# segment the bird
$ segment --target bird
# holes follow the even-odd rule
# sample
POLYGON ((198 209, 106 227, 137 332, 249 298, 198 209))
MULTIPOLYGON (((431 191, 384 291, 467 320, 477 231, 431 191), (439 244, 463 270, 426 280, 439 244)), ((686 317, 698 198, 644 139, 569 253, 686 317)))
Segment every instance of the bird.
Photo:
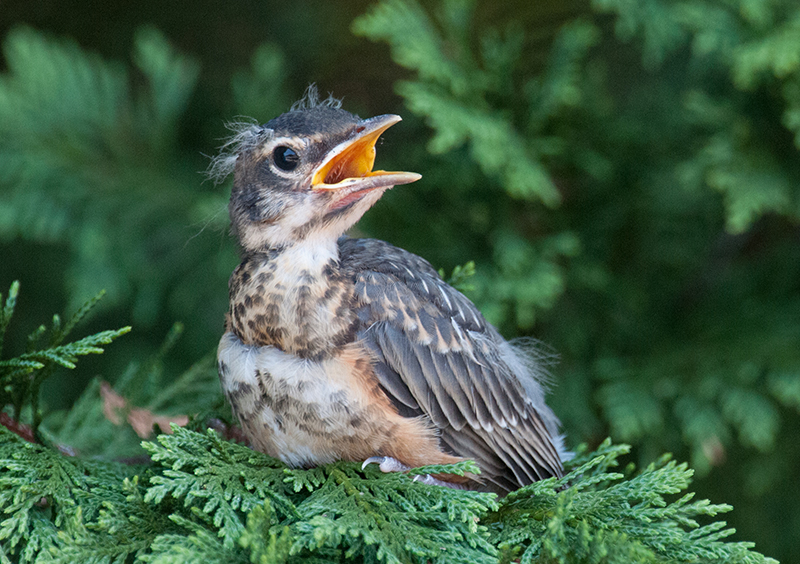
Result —
POLYGON ((221 387, 251 446, 294 467, 307 468, 342 460, 379 464, 384 473, 473 459, 481 474, 425 476, 431 484, 503 493, 545 478, 562 476, 567 453, 556 414, 545 404, 544 369, 534 356, 504 339, 466 296, 445 282, 427 260, 378 239, 352 238, 345 234, 390 188, 420 180, 419 173, 374 170, 377 140, 402 118, 393 114, 363 119, 343 109, 340 99, 321 99, 313 86, 289 111, 262 125, 248 121, 230 125, 233 132, 209 168, 216 180, 235 175, 229 203, 231 229, 239 244, 242 260, 229 279, 229 306, 217 357, 221 387))

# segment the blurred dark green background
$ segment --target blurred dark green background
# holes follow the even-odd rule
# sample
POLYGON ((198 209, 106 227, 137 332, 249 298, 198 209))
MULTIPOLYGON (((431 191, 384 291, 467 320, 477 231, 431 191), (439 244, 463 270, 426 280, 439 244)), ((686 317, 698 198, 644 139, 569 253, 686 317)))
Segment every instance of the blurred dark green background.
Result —
POLYGON ((43 398, 48 410, 66 410, 96 374, 113 383, 127 366, 155 355, 175 321, 184 322, 185 332, 163 361, 166 377, 176 376, 215 349, 227 303, 227 278, 238 260, 227 230, 227 183, 217 187, 202 174, 226 133, 225 122, 244 115, 267 121, 290 106, 311 82, 343 99, 345 108, 362 116, 398 112, 405 121, 387 133, 378 150, 378 167, 421 172, 423 181, 390 191, 358 226, 358 234, 384 239, 422 255, 447 272, 473 259, 477 267, 466 292, 507 337, 534 336, 557 352, 551 402, 563 421, 571 444, 597 444, 606 436, 635 445, 635 462, 646 463, 667 450, 693 464, 698 495, 736 506, 728 521, 760 551, 784 562, 800 562, 796 550, 800 520, 800 154, 800 8, 794 0, 503 2, 271 2, 73 2, 0 0, 0 35, 3 41, 0 83, 0 293, 20 279, 21 299, 6 342, 6 357, 24 350, 26 335, 56 312, 70 313, 104 287, 108 294, 82 332, 132 325, 134 329, 99 357, 85 359, 77 372, 49 381, 43 398))

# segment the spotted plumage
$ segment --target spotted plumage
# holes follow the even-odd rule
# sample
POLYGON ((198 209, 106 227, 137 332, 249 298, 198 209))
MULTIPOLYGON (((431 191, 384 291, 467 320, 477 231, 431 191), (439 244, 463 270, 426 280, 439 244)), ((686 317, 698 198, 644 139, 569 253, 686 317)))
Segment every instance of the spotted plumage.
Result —
POLYGON ((363 460, 379 455, 409 466, 452 462, 465 458, 475 459, 483 472, 470 485, 503 492, 545 477, 561 475, 562 446, 556 417, 544 402, 540 369, 532 359, 504 340, 466 297, 445 283, 426 260, 381 241, 340 237, 390 187, 419 179, 418 174, 372 171, 377 136, 400 118, 385 115, 365 121, 340 109, 334 101, 319 103, 312 99, 261 127, 240 130, 215 165, 217 171, 236 170, 230 208, 233 227, 242 247, 243 260, 230 279, 230 307, 218 354, 221 385, 253 447, 295 466, 311 466, 340 459, 363 460))

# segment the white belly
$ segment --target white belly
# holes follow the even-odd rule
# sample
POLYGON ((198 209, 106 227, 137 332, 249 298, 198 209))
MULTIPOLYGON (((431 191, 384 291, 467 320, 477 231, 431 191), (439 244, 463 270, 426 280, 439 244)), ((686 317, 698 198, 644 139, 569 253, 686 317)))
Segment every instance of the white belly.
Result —
POLYGON ((249 346, 244 344, 230 331, 221 338, 218 351, 221 385, 253 448, 278 458, 292 466, 306 466, 329 463, 342 458, 359 459, 363 450, 368 456, 385 435, 388 424, 370 405, 369 397, 354 378, 352 363, 342 356, 316 361, 297 357, 270 346, 249 346))

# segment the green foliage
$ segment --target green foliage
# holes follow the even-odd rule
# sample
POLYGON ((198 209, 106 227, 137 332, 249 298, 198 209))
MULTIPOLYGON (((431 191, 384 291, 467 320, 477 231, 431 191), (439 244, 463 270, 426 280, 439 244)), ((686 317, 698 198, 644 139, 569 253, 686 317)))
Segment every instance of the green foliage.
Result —
POLYGON ((748 452, 747 483, 764 483, 758 476, 770 475, 772 487, 791 483, 790 475, 765 470, 773 453, 800 459, 781 435, 790 434, 797 417, 796 387, 800 384, 800 247, 796 246, 800 206, 797 125, 800 66, 797 26, 800 8, 788 0, 696 3, 595 1, 595 11, 614 14, 613 33, 603 18, 585 13, 552 29, 546 56, 530 51, 534 41, 511 19, 481 19, 479 4, 443 1, 430 13, 411 0, 390 0, 379 3, 353 25, 356 33, 390 44, 394 61, 414 72, 396 90, 434 130, 430 149, 456 151, 465 144, 488 178, 459 176, 461 194, 480 182, 531 204, 508 204, 504 218, 486 237, 491 250, 490 265, 478 260, 473 297, 491 320, 508 331, 537 329, 538 336, 555 345, 565 361, 554 388, 556 409, 573 435, 597 437, 608 431, 614 438, 641 446, 642 461, 654 460, 663 449, 686 453, 701 476, 726 463, 728 451, 748 452), (494 151, 541 168, 526 175, 532 186, 554 186, 556 197, 534 190, 522 191, 510 177, 494 174, 487 162, 498 162, 494 151), (491 128, 485 116, 494 116, 515 132, 488 147, 481 144, 491 128), (526 148, 523 157, 505 145, 513 142, 526 148), (544 212, 535 200, 550 206, 561 201, 561 208, 544 212))
POLYGON ((725 72, 725 88, 752 93, 749 100, 756 101, 759 88, 773 90, 777 95, 763 101, 782 114, 781 125, 795 133, 795 147, 800 149, 800 125, 796 118, 800 111, 800 99, 796 96, 800 79, 800 13, 794 2, 780 0, 760 2, 738 1, 691 5, 654 2, 652 11, 632 9, 631 3, 612 0, 598 0, 594 3, 600 10, 613 12, 619 16, 617 31, 624 40, 641 35, 645 45, 644 59, 654 65, 663 61, 673 52, 689 42, 696 55, 695 80, 686 91, 683 103, 687 123, 704 129, 704 144, 682 166, 681 175, 689 185, 705 184, 725 195, 727 229, 734 234, 744 232, 762 215, 772 212, 800 218, 800 192, 795 181, 798 171, 787 168, 769 135, 775 131, 766 129, 763 117, 748 110, 746 97, 732 98, 712 91, 708 81, 713 73, 725 72))
MULTIPOLYGON (((483 37, 480 62, 471 52, 468 24, 474 2, 444 2, 439 20, 445 30, 440 32, 417 3, 398 1, 380 3, 367 15, 355 20, 354 31, 374 39, 387 40, 392 47, 395 60, 400 64, 417 72, 421 80, 416 82, 404 81, 397 84, 398 92, 405 97, 411 110, 426 117, 436 133, 428 145, 432 153, 444 153, 468 142, 472 156, 486 174, 498 178, 508 192, 518 197, 535 198, 554 206, 560 198, 541 162, 541 156, 551 149, 546 140, 541 147, 529 142, 514 124, 512 118, 487 104, 486 97, 490 95, 510 95, 507 73, 521 52, 522 38, 519 30, 510 30, 506 35, 494 34, 483 37)), ((548 96, 539 90, 530 87, 532 97, 548 96)))
MULTIPOLYGON (((153 28, 140 29, 135 38, 132 70, 85 52, 72 42, 53 39, 27 28, 18 28, 5 37, 4 50, 8 70, 0 78, 0 235, 6 239, 19 237, 32 243, 66 244, 71 262, 67 273, 73 308, 103 287, 108 290, 112 304, 131 299, 136 321, 152 325, 163 305, 181 300, 198 305, 205 296, 189 295, 170 289, 176 282, 215 268, 220 259, 200 244, 187 242, 202 229, 198 221, 214 222, 216 218, 207 219, 209 209, 224 210, 224 196, 197 188, 197 171, 204 167, 196 157, 184 161, 176 146, 179 120, 186 110, 199 72, 198 62, 175 52, 163 36, 153 28), (176 248, 171 242, 183 240, 176 248)), ((226 225, 223 215, 217 225, 226 225)))
POLYGON ((474 290, 475 286, 470 282, 470 278, 475 275, 475 265, 474 261, 470 261, 463 265, 457 265, 448 278, 445 274, 444 269, 439 269, 439 275, 450 285, 462 292, 469 292, 474 290))
MULTIPOLYGON (((359 225, 360 230, 416 252, 444 271, 508 337, 533 334, 559 352, 550 401, 565 425, 569 444, 599 444, 605 436, 628 443, 643 472, 592 484, 573 476, 571 489, 539 484, 531 501, 503 501, 498 510, 473 508, 493 550, 468 547, 480 558, 563 560, 567 550, 587 561, 692 560, 681 548, 747 562, 740 544, 716 543, 713 516, 656 483, 647 483, 666 505, 621 486, 641 488, 654 476, 685 492, 686 470, 659 458, 665 450, 692 462, 699 496, 731 502, 738 509, 728 516, 743 538, 784 561, 798 560, 791 542, 800 526, 797 470, 800 466, 800 248, 797 237, 800 218, 800 63, 797 56, 800 9, 794 0, 507 2, 389 0, 377 3, 352 25, 359 35, 388 44, 388 50, 366 47, 341 31, 360 5, 313 1, 291 10, 267 0, 241 18, 216 2, 220 17, 185 19, 211 5, 165 8, 147 19, 170 31, 169 41, 153 28, 96 33, 106 15, 72 0, 60 10, 88 23, 86 32, 59 21, 50 28, 71 31, 74 41, 18 26, 4 36, 0 101, 0 276, 19 278, 38 295, 16 311, 10 333, 4 335, 16 297, 14 286, 2 314, 2 362, 4 417, 17 412, 29 423, 16 430, 80 456, 40 455, 9 440, 23 458, 0 478, 37 480, 60 492, 55 504, 21 489, 15 546, 4 536, 0 562, 90 557, 96 561, 221 562, 324 561, 377 559, 379 544, 391 547, 384 558, 413 558, 467 523, 434 512, 438 528, 416 546, 388 536, 374 509, 395 478, 347 466, 289 472, 267 461, 264 468, 309 487, 277 485, 267 495, 232 479, 234 463, 254 481, 255 463, 205 433, 184 435, 181 443, 147 443, 167 458, 141 466, 145 452, 126 418, 135 410, 167 416, 194 414, 192 430, 226 417, 212 356, 226 305, 225 283, 237 260, 226 231, 226 194, 199 176, 224 133, 223 122, 243 113, 263 122, 285 110, 312 79, 364 116, 394 112, 406 120, 387 134, 377 153, 381 168, 419 171, 424 181, 390 191, 359 225), (135 324, 138 330, 91 364, 93 380, 58 376, 78 355, 50 342, 68 323, 35 332, 31 350, 17 327, 37 327, 43 313, 78 307, 105 286, 109 292, 97 327, 135 324), (108 421, 101 394, 107 380, 126 402, 120 425, 108 421), (347 516, 318 505, 291 516, 283 497, 297 510, 316 494, 327 503, 349 503, 347 516), (173 321, 183 320, 187 333, 174 345, 177 329, 155 354, 173 321), (188 488, 157 503, 147 493, 172 486, 188 488), (72 409, 52 410, 63 397, 78 398, 72 409), (60 490, 59 475, 73 480, 73 495, 60 490), (109 59, 123 55, 131 40, 130 63, 109 59), (406 107, 387 94, 392 83, 406 107), (216 493, 204 497, 194 478, 216 493), (347 521, 351 509, 365 524, 347 521)), ((48 22, 48 15, 12 2, 3 14, 31 14, 29 21, 48 22)), ((603 462, 583 470, 586 477, 611 475, 603 462)), ((402 512, 391 498, 391 519, 402 512)))
MULTIPOLYGON (((102 427, 96 414, 99 398, 84 397, 67 415, 59 437, 79 440, 82 456, 66 445, 50 446, 35 443, 36 429, 27 435, 24 425, 5 416, 0 427, 0 556, 19 562, 81 562, 103 564, 131 561, 156 563, 211 562, 383 562, 391 564, 476 562, 488 564, 521 552, 522 561, 687 562, 693 561, 762 562, 769 560, 749 550, 753 544, 721 542, 733 532, 719 520, 700 527, 695 518, 730 511, 730 506, 691 501, 691 493, 669 504, 665 497, 685 491, 693 471, 664 458, 638 474, 625 475, 608 471, 630 447, 605 441, 595 453, 576 457, 566 477, 547 479, 513 493, 498 503, 494 494, 426 485, 415 480, 415 475, 480 473, 473 461, 419 468, 406 473, 383 474, 378 468, 346 462, 310 469, 287 469, 281 462, 223 438, 212 428, 201 432, 174 426, 155 441, 141 443, 150 458, 117 460, 86 455, 85 447, 97 442, 81 428, 87 421, 102 427)), ((77 355, 102 350, 79 344, 51 347, 51 357, 72 363, 77 355)), ((0 319, 0 329, 6 329, 19 290, 14 284, 0 319)), ((29 385, 24 379, 9 379, 6 388, 14 399, 29 385)), ((95 302, 90 303, 63 330, 55 323, 59 342, 95 302)), ((194 379, 202 383, 202 373, 192 369, 172 386, 194 379)), ((133 370, 139 377, 158 372, 155 359, 147 370, 133 370)), ((161 350, 165 353, 180 331, 176 328, 161 350)), ((14 359, 8 366, 29 368, 27 360, 14 359)), ((460 277, 470 273, 470 266, 457 270, 460 277)))
MULTIPOLYGON (((597 40, 598 32, 588 22, 578 21, 564 28, 554 47, 546 71, 519 84, 513 80, 513 69, 523 55, 524 33, 512 24, 503 32, 491 29, 481 36, 479 53, 473 53, 470 21, 474 2, 443 2, 436 23, 414 2, 395 1, 380 3, 354 23, 354 31, 373 39, 385 40, 391 45, 396 62, 417 72, 419 81, 400 81, 396 87, 412 111, 425 117, 435 133, 428 146, 431 153, 444 153, 467 143, 472 158, 486 175, 500 183, 498 187, 514 198, 539 201, 551 207, 558 205, 561 196, 545 167, 553 156, 566 150, 563 141, 549 132, 553 118, 580 102, 581 62, 597 40), (506 106, 522 103, 524 110, 506 106)), ((519 327, 530 329, 535 321, 534 308, 551 306, 564 289, 561 259, 577 253, 581 244, 571 232, 564 232, 551 239, 529 240, 510 230, 499 230, 492 243, 496 269, 480 285, 494 297, 483 301, 484 313, 495 321, 512 316, 519 327)))
POLYGON ((691 502, 694 493, 687 493, 673 501, 668 501, 688 488, 693 472, 685 463, 677 464, 666 455, 637 474, 611 472, 619 457, 629 451, 628 445, 613 445, 606 439, 594 453, 584 453, 571 463, 572 469, 564 478, 541 481, 514 492, 505 498, 499 516, 499 547, 515 553, 519 544, 524 547, 519 562, 533 562, 542 557, 558 562, 695 562, 699 561, 760 562, 762 557, 751 552, 752 543, 731 543, 720 540, 734 533, 723 520, 700 525, 697 518, 713 517, 731 510, 730 505, 713 505, 706 500, 691 502))
MULTIPOLYGON (((730 506, 691 501, 692 493, 670 502, 664 498, 687 490, 692 471, 665 459, 627 477, 609 470, 629 447, 604 442, 598 451, 578 457, 567 477, 545 480, 513 493, 497 504, 494 495, 426 485, 405 474, 383 474, 377 469, 344 462, 309 470, 291 470, 264 455, 220 438, 214 430, 201 433, 175 427, 173 435, 161 435, 157 442, 143 443, 153 460, 147 467, 126 466, 111 462, 85 461, 24 440, 0 427, 0 500, 5 518, 0 525, 0 550, 21 562, 123 562, 132 557, 136 562, 347 562, 497 562, 499 557, 521 554, 521 562, 697 562, 768 562, 750 549, 752 544, 721 541, 732 533, 721 520, 700 526, 696 518, 730 511, 730 506)), ((477 470, 471 463, 425 468, 410 473, 444 472, 461 474, 477 470)))
MULTIPOLYGON (((144 362, 132 361, 114 382, 114 392, 127 400, 129 406, 121 411, 128 416, 132 407, 153 414, 204 414, 200 417, 203 421, 217 416, 230 417, 229 411, 224 408, 216 367, 215 359, 209 354, 178 376, 165 373, 164 357, 170 350, 183 330, 177 325, 170 333, 158 354, 144 362)), ((103 385, 100 378, 94 378, 69 411, 51 411, 44 419, 43 426, 51 440, 57 443, 70 445, 84 456, 121 457, 139 457, 145 455, 140 446, 141 440, 128 423, 116 425, 109 421, 106 402, 102 396, 101 389, 103 385)))
MULTIPOLYGON (((59 366, 70 369, 75 369, 78 357, 90 354, 101 354, 104 349, 100 346, 109 344, 116 338, 129 332, 131 328, 127 327, 112 331, 104 331, 67 344, 62 344, 75 325, 82 320, 103 295, 102 291, 76 312, 64 326, 58 314, 53 316, 52 325, 49 330, 42 324, 28 337, 27 351, 16 357, 0 361, 0 406, 11 406, 13 418, 19 420, 24 407, 30 407, 33 418, 31 433, 36 436, 41 421, 41 413, 39 409, 40 388, 59 366)), ((4 306, 0 312, 0 354, 7 329, 13 315, 19 290, 19 283, 13 282, 4 306)))
MULTIPOLYGON (((144 444, 154 461, 164 468, 163 473, 152 478, 144 501, 163 506, 165 499, 180 501, 188 514, 196 516, 196 527, 202 523, 215 529, 223 550, 232 550, 237 544, 256 553, 285 552, 293 556, 335 558, 360 556, 368 561, 403 562, 424 562, 434 557, 438 562, 448 562, 467 554, 481 563, 494 551, 475 519, 495 504, 487 494, 441 489, 433 493, 403 475, 384 476, 370 467, 364 473, 353 463, 341 463, 321 469, 288 470, 280 463, 242 446, 222 440, 213 430, 203 435, 175 427, 175 435, 159 437, 159 443, 144 444)), ((463 473, 464 469, 446 467, 445 471, 463 473)))

